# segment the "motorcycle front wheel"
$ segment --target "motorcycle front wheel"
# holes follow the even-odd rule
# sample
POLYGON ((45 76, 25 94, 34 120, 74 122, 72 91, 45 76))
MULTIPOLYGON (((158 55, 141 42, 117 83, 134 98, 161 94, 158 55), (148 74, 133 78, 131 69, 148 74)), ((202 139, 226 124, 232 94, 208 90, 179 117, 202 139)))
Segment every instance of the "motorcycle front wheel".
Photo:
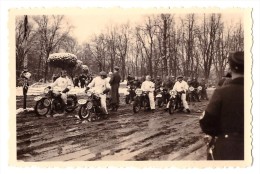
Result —
POLYGON ((51 101, 48 99, 46 98, 44 98, 36 102, 35 109, 36 114, 39 116, 44 116, 48 113, 50 109, 50 105, 51 101))
POLYGON ((174 102, 172 101, 171 100, 169 104, 169 108, 168 111, 169 109, 169 114, 173 114, 175 109, 174 106, 174 102))
POLYGON ((143 102, 143 106, 145 111, 147 111, 151 108, 150 107, 149 99, 144 99, 143 102))
POLYGON ((158 98, 158 106, 159 108, 163 107, 164 103, 162 98, 160 98, 162 97, 158 98))
POLYGON ((141 107, 139 102, 138 101, 134 101, 133 105, 133 109, 134 113, 138 113, 140 111, 141 107))
POLYGON ((85 105, 81 105, 79 111, 78 116, 79 114, 80 119, 89 119, 91 115, 91 111, 88 109, 86 103, 85 105))

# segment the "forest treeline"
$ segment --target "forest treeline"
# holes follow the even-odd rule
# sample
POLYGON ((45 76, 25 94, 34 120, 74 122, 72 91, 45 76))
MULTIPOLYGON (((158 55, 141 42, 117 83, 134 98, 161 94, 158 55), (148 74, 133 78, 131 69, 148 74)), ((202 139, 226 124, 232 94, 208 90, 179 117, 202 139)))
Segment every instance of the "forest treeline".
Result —
MULTIPOLYGON (((18 16, 16 19, 16 68, 17 80, 23 68, 24 59, 27 55, 28 63, 28 68, 32 75, 32 79, 36 81, 43 79, 49 80, 53 74, 58 72, 59 70, 49 67, 47 60, 50 54, 60 52, 66 52, 74 54, 85 64, 90 68, 90 72, 94 74, 102 70, 108 72, 112 70, 115 66, 119 66, 121 74, 124 80, 129 73, 134 76, 141 76, 149 74, 153 77, 160 76, 176 76, 181 74, 187 77, 200 77, 211 80, 220 79, 227 70, 227 57, 230 51, 240 51, 244 49, 244 39, 243 22, 234 23, 223 19, 222 14, 213 14, 186 14, 181 16, 177 16, 173 14, 167 14, 149 15, 143 16, 143 21, 138 24, 132 24, 128 22, 117 24, 112 24, 106 27, 98 34, 93 34, 92 39, 87 42, 80 44, 76 41, 78 40, 71 35, 74 27, 66 20, 66 16, 58 15, 54 15, 28 16, 28 25, 26 33, 26 45, 24 37, 24 16, 18 16)), ((84 32, 81 36, 84 37, 84 32)))

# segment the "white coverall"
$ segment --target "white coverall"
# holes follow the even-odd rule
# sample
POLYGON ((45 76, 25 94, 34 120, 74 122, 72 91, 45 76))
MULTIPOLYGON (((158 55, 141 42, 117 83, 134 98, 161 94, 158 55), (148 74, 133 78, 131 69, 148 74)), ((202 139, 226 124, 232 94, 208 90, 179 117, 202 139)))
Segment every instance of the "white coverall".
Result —
POLYGON ((97 78, 96 76, 88 86, 89 88, 93 88, 94 93, 100 94, 101 106, 105 111, 105 115, 106 114, 108 113, 106 105, 106 94, 103 94, 103 91, 106 89, 111 89, 111 87, 109 83, 106 79, 103 79, 99 76, 97 76, 97 78))
POLYGON ((185 109, 189 109, 188 102, 187 104, 186 97, 186 91, 187 91, 189 87, 187 83, 188 82, 186 82, 182 80, 182 82, 177 81, 174 86, 173 89, 174 90, 178 92, 184 91, 185 93, 182 94, 181 99, 183 103, 183 105, 185 109))
MULTIPOLYGON (((70 80, 67 76, 65 77, 61 77, 57 78, 53 84, 50 86, 55 90, 63 92, 62 91, 67 88, 70 90, 72 86, 73 82, 72 84, 71 78, 70 80)), ((61 97, 65 104, 67 104, 67 92, 65 93, 61 93, 61 96, 61 97)))
POLYGON ((149 92, 148 95, 151 109, 155 109, 154 93, 155 88, 155 84, 153 82, 149 81, 144 81, 141 86, 141 88, 143 91, 147 91, 149 92))

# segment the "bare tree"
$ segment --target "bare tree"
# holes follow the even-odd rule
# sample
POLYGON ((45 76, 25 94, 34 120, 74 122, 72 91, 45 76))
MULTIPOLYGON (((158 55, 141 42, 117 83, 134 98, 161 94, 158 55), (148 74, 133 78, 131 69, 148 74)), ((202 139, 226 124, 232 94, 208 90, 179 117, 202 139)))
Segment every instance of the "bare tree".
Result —
POLYGON ((95 36, 90 45, 90 50, 92 55, 95 60, 95 61, 98 65, 98 70, 99 72, 106 69, 106 42, 104 34, 99 34, 101 35, 95 36))
POLYGON ((16 22, 15 30, 16 34, 16 70, 19 75, 21 71, 22 70, 25 56, 26 56, 34 45, 35 44, 34 39, 36 34, 35 33, 31 24, 29 23, 28 27, 27 28, 26 36, 25 35, 24 27, 24 23, 23 18, 16 17, 16 22), (27 36, 27 44, 23 44, 25 43, 25 36, 26 38, 27 36))
POLYGON ((34 21, 36 22, 38 29, 37 28, 37 33, 39 37, 39 42, 42 42, 42 46, 43 52, 45 59, 45 63, 44 80, 46 81, 47 76, 48 72, 48 67, 47 60, 49 56, 54 50, 57 46, 63 42, 68 35, 72 27, 68 27, 64 29, 62 26, 62 21, 63 23, 64 16, 56 15, 48 16, 44 15, 42 16, 36 16, 34 17, 34 21))
POLYGON ((210 15, 207 21, 206 16, 205 13, 202 26, 200 30, 202 32, 198 34, 199 41, 200 55, 202 58, 202 63, 204 72, 204 76, 207 80, 209 77, 212 65, 214 59, 214 55, 216 47, 216 41, 217 33, 220 27, 220 23, 221 15, 219 14, 210 14, 210 15))
POLYGON ((124 80, 126 76, 126 58, 129 47, 130 31, 129 24, 124 24, 120 26, 120 32, 118 33, 117 40, 118 54, 120 58, 121 66, 122 76, 122 80, 124 80))
POLYGON ((148 66, 148 73, 152 76, 154 75, 153 70, 153 55, 154 41, 156 30, 157 30, 156 25, 156 21, 154 20, 149 16, 148 16, 144 27, 140 26, 137 27, 137 35, 138 39, 141 43, 143 47, 145 55, 146 55, 148 66))

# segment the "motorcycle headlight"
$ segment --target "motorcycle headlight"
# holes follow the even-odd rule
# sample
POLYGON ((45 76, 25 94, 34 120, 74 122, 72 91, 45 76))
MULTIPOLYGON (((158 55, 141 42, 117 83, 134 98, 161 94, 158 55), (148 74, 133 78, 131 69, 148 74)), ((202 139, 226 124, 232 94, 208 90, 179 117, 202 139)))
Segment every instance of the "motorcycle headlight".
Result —
POLYGON ((88 91, 86 95, 89 97, 92 95, 92 92, 88 91))
POLYGON ((189 87, 189 91, 194 91, 194 88, 193 87, 189 87))
POLYGON ((136 89, 135 93, 138 95, 141 95, 142 94, 142 90, 140 89, 136 89))
POLYGON ((79 98, 78 103, 82 105, 86 103, 88 101, 84 99, 80 99, 79 98))
POLYGON ((171 92, 170 90, 170 95, 175 96, 176 95, 176 91, 172 90, 171 92))
POLYGON ((198 90, 202 90, 202 87, 200 86, 199 85, 198 90))
POLYGON ((45 88, 44 90, 44 94, 46 94, 51 90, 49 88, 45 88))
POLYGON ((88 102, 87 105, 87 109, 91 109, 93 107, 93 103, 92 102, 88 102))
POLYGON ((51 103, 50 100, 44 100, 44 104, 43 102, 44 106, 48 107, 51 103))

